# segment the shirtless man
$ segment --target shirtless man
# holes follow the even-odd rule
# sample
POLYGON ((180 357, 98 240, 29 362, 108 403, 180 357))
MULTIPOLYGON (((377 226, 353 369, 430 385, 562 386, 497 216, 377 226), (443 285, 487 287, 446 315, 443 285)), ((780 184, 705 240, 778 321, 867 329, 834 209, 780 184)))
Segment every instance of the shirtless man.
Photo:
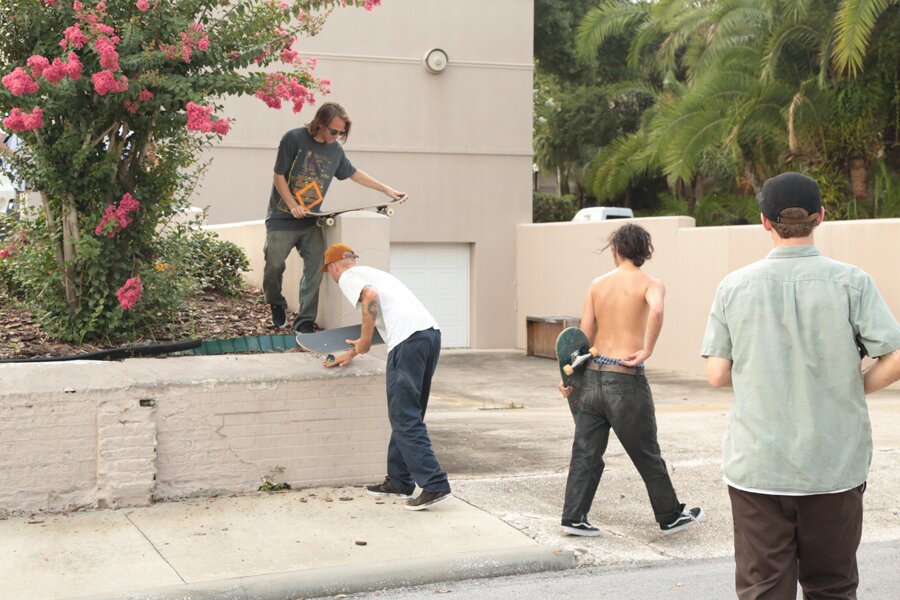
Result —
MULTIPOLYGON (((586 520, 604 468, 604 456, 611 427, 645 482, 655 518, 664 534, 674 533, 692 525, 702 518, 703 512, 699 507, 688 509, 678 500, 658 445, 654 406, 650 389, 644 371, 644 361, 651 356, 662 326, 665 289, 663 283, 641 272, 640 266, 652 256, 653 248, 649 233, 638 225, 628 224, 616 230, 609 238, 616 269, 592 281, 586 296, 580 328, 601 354, 587 365, 579 400, 581 411, 577 418, 561 523, 562 532, 569 535, 596 536, 601 532, 586 520)), ((574 390, 560 382, 559 391, 567 398, 574 390)))

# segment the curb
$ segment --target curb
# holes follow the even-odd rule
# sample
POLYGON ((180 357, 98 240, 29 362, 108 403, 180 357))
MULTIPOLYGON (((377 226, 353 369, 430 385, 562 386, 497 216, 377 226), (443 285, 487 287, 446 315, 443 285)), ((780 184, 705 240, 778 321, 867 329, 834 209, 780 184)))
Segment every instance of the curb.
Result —
POLYGON ((351 567, 333 567, 218 580, 163 587, 134 592, 79 596, 77 600, 279 600, 361 593, 385 589, 423 585, 443 582, 563 570, 575 567, 574 553, 567 550, 538 546, 524 549, 476 553, 448 558, 419 559, 386 564, 351 567))

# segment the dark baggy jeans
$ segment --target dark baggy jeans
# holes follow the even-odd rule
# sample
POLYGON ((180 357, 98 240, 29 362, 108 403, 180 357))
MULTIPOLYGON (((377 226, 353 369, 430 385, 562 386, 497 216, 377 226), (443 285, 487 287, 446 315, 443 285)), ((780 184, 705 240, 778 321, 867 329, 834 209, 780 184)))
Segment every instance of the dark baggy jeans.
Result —
POLYGON ((412 493, 416 484, 422 489, 429 492, 450 491, 447 475, 442 469, 435 456, 424 420, 430 392, 432 378, 438 362, 441 345, 441 332, 432 328, 415 333, 391 350, 388 356, 386 373, 388 413, 392 431, 387 454, 387 472, 392 482, 400 491, 412 493))
POLYGON ((735 574, 737 596, 742 600, 759 600, 773 598, 796 598, 798 579, 803 591, 803 600, 855 600, 859 579, 856 554, 861 538, 863 518, 863 485, 841 493, 804 496, 789 496, 752 493, 729 487, 734 524, 735 574))
POLYGON ((299 311, 292 324, 294 330, 302 323, 312 323, 316 321, 319 297, 319 291, 323 275, 319 270, 322 265, 325 247, 322 228, 315 226, 294 230, 268 230, 264 249, 265 261, 263 280, 263 288, 267 303, 285 308, 287 304, 282 292, 282 281, 286 261, 292 249, 296 249, 303 261, 303 273, 299 288, 299 311))
POLYGON ((614 431, 645 483, 656 521, 660 523, 670 523, 680 516, 683 507, 678 500, 658 445, 654 405, 649 385, 641 369, 636 375, 614 372, 586 370, 579 399, 582 409, 577 419, 564 503, 563 520, 575 522, 586 521, 605 466, 603 458, 608 443, 610 428, 614 431))

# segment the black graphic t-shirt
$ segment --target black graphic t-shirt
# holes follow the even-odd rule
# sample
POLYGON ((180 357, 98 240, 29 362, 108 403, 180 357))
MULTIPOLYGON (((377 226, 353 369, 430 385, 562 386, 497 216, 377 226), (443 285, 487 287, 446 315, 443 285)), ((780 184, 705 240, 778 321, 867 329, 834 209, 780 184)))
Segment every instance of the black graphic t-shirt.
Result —
MULTIPOLYGON (((306 209, 321 212, 324 199, 333 177, 342 180, 353 175, 357 171, 347 158, 339 142, 323 143, 315 141, 305 127, 288 131, 281 140, 273 173, 284 175, 292 194, 306 209)), ((311 218, 295 219, 273 184, 266 219, 267 230, 290 230, 312 225, 316 221, 311 218)))

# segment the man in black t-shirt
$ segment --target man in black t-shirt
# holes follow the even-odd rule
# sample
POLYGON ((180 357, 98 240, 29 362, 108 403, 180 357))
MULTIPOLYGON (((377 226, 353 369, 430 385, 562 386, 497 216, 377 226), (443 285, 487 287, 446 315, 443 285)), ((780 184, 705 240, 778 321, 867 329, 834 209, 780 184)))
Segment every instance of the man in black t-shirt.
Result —
POLYGON ((333 177, 342 180, 348 178, 362 186, 381 191, 396 201, 406 195, 380 182, 353 166, 347 158, 338 140, 346 141, 350 131, 351 121, 345 110, 338 103, 325 103, 320 107, 312 121, 304 127, 288 131, 280 142, 274 170, 273 184, 266 219, 265 263, 263 285, 267 303, 271 306, 273 324, 277 329, 286 326, 286 302, 282 293, 282 281, 286 260, 292 249, 296 249, 305 263, 299 291, 300 310, 291 325, 295 331, 305 333, 316 331, 320 327, 315 323, 322 274, 320 270, 324 253, 324 236, 321 228, 316 226, 315 218, 307 217, 307 211, 321 212, 324 199, 333 177))

